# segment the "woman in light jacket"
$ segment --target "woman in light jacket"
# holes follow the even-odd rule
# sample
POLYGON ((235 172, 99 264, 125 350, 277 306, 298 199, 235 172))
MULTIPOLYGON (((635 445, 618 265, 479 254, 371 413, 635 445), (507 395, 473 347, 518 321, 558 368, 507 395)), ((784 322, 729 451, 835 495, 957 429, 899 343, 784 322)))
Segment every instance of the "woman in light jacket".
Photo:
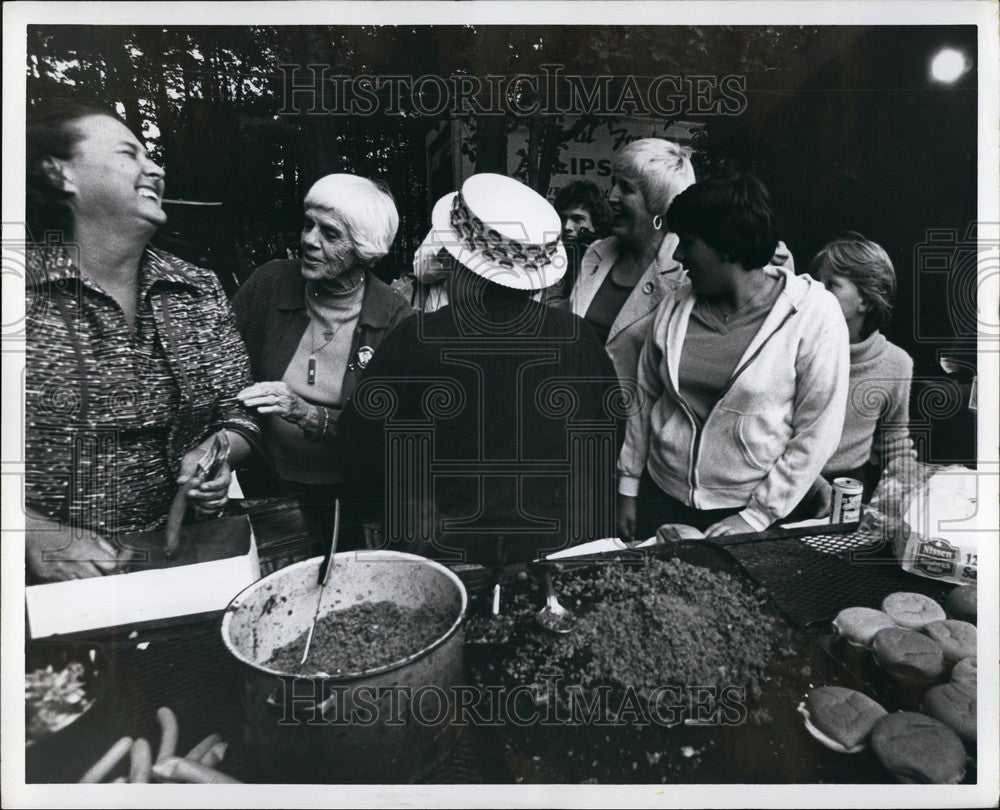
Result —
POLYGON ((673 257, 678 239, 668 232, 662 215, 676 195, 696 181, 688 149, 658 137, 632 141, 618 152, 613 163, 612 188, 608 200, 613 211, 612 236, 593 243, 582 259, 579 273, 570 297, 572 312, 586 319, 604 343, 624 387, 630 390, 634 385, 638 358, 658 304, 683 278, 681 266, 673 257))
POLYGON ((687 270, 687 281, 661 302, 641 354, 638 371, 639 407, 629 420, 619 463, 619 531, 623 539, 650 537, 663 522, 693 525, 710 536, 761 531, 790 512, 801 499, 838 445, 844 419, 849 367, 847 330, 837 301, 817 280, 766 264, 779 244, 767 189, 753 177, 744 176, 697 183, 676 197, 667 214, 667 225, 680 239, 674 256, 687 270))

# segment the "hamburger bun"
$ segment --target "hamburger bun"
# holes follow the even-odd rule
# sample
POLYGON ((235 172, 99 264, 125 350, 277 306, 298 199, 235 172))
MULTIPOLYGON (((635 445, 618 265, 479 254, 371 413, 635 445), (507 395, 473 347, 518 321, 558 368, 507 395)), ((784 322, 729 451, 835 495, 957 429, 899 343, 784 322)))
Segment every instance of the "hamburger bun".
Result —
POLYGON ((905 783, 957 784, 963 779, 967 765, 966 750, 961 740, 953 730, 939 721, 925 715, 913 712, 898 712, 886 716, 877 721, 872 731, 871 742, 872 750, 883 766, 899 781, 905 783))
POLYGON ((914 630, 900 627, 881 629, 873 639, 872 650, 876 663, 885 671, 894 677, 906 681, 934 681, 944 672, 944 655, 939 645, 932 639, 914 630))
POLYGON ((930 622, 945 619, 946 615, 944 609, 932 599, 919 593, 898 592, 889 595, 882 601, 882 609, 901 627, 918 630, 930 622))
POLYGON ((962 740, 972 746, 976 745, 977 731, 977 684, 959 683, 952 682, 933 687, 926 692, 923 701, 923 707, 926 714, 940 721, 956 732, 962 740))
POLYGON ((828 686, 811 690, 805 702, 799 704, 798 710, 803 715, 806 728, 812 736, 831 749, 843 753, 857 753, 862 751, 876 721, 887 714, 886 710, 876 702, 860 692, 836 686, 828 686))
POLYGON ((938 643, 944 654, 946 663, 954 664, 968 657, 975 657, 977 653, 977 631, 976 626, 967 622, 956 620, 942 620, 928 623, 921 631, 938 643))
POLYGON ((834 619, 832 624, 835 632, 850 643, 856 646, 870 647, 875 635, 880 629, 897 626, 893 619, 883 611, 865 607, 852 607, 841 610, 834 619))
POLYGON ((956 664, 951 673, 951 681, 955 683, 970 684, 974 686, 977 684, 977 660, 974 656, 961 660, 956 664))
POLYGON ((975 585, 962 585, 952 590, 948 595, 945 601, 945 610, 950 618, 976 623, 977 619, 977 589, 975 585))

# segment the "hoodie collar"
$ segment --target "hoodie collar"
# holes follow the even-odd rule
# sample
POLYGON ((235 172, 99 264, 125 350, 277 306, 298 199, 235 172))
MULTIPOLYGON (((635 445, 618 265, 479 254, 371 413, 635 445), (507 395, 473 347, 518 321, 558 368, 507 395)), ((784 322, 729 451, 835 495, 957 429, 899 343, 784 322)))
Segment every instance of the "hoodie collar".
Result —
MULTIPOLYGON (((789 268, 781 266, 768 265, 763 268, 765 273, 772 278, 780 278, 784 281, 778 301, 783 301, 790 309, 798 311, 811 288, 819 282, 807 274, 797 275, 789 268)), ((689 279, 685 278, 678 292, 678 299, 694 298, 694 292, 689 279)))

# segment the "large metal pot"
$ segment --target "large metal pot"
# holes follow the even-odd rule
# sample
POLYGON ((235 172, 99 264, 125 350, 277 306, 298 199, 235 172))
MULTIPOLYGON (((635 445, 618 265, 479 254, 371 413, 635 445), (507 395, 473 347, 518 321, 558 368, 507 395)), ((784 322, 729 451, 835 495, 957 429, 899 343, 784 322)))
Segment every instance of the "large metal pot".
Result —
POLYGON ((222 637, 228 649, 241 665, 245 742, 257 774, 266 781, 389 783, 415 781, 449 748, 454 738, 452 687, 463 679, 463 622, 468 598, 460 579, 444 566, 416 555, 378 550, 335 554, 333 573, 323 594, 319 616, 366 601, 386 600, 413 608, 428 604, 446 610, 455 618, 446 633, 429 645, 380 668, 337 675, 305 677, 274 670, 265 665, 275 650, 299 637, 312 624, 318 596, 319 556, 281 569, 244 590, 231 601, 222 621, 222 637))

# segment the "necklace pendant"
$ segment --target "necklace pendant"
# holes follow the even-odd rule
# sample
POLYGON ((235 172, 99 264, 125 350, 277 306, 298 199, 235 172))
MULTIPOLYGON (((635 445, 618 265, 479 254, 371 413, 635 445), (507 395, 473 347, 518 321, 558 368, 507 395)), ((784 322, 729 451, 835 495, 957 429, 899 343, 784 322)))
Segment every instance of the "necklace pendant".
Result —
POLYGON ((307 367, 307 383, 314 386, 316 377, 316 361, 315 356, 310 356, 307 367))

